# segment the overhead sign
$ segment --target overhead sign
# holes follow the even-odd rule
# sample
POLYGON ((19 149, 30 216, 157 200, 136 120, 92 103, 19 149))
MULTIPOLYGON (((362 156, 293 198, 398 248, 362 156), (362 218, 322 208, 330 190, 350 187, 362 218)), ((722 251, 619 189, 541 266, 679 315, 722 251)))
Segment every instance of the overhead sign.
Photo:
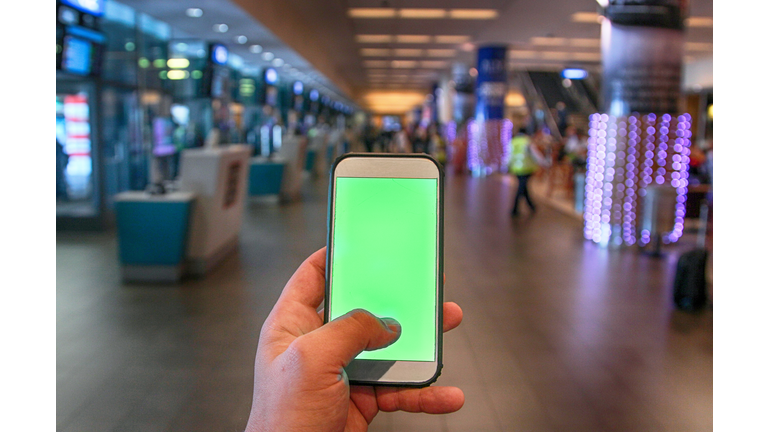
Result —
POLYGON ((223 45, 219 44, 212 44, 211 47, 211 59, 213 63, 220 65, 226 65, 228 58, 228 52, 227 48, 223 45))
POLYGON ((70 6, 83 12, 91 14, 97 16, 102 16, 104 13, 105 4, 105 0, 61 0, 61 3, 70 6))
POLYGON ((588 77, 588 73, 586 70, 573 68, 567 68, 569 69, 564 69, 561 73, 562 78, 567 79, 575 80, 584 79, 588 77))

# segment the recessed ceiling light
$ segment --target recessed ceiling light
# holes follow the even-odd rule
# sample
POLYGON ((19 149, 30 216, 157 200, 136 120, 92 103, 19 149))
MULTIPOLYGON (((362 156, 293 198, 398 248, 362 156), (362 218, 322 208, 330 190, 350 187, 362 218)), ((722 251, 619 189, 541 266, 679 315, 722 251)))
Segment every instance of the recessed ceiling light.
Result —
POLYGON ((390 51, 389 49, 379 48, 364 48, 360 50, 360 54, 363 56, 371 56, 375 57, 388 56, 390 55, 390 51))
POLYGON ((396 35, 395 38, 396 42, 401 43, 429 43, 432 37, 428 35, 396 35))
POLYGON ((272 62, 275 67, 280 67, 284 64, 284 60, 283 60, 280 58, 275 58, 272 62))
POLYGON ((546 46, 561 46, 566 44, 566 38, 550 37, 532 37, 530 40, 533 45, 546 46))
POLYGON ((509 54, 511 58, 525 59, 529 59, 538 57, 538 52, 534 51, 526 50, 517 50, 513 51, 510 51, 509 54))
POLYGON ((270 61, 274 59, 274 54, 270 52, 266 52, 262 53, 262 59, 266 61, 270 61))
POLYGON ((263 47, 261 45, 255 44, 256 45, 251 45, 250 48, 249 47, 251 53, 257 54, 262 52, 263 51, 263 47))
POLYGON ((396 68, 415 68, 417 64, 417 62, 412 60, 393 60, 391 63, 391 67, 396 68))
POLYGON ((392 41, 392 35, 382 35, 366 34, 361 35, 356 35, 355 38, 358 43, 387 43, 392 41))
POLYGON ((189 17, 198 18, 202 16, 203 14, 203 10, 199 8, 189 8, 187 9, 186 10, 186 15, 189 17))
POLYGON ((444 9, 431 9, 409 8, 404 9, 400 9, 398 12, 399 17, 403 18, 414 19, 432 19, 445 18, 447 15, 447 11, 444 9))
POLYGON ((572 53, 566 52, 562 52, 546 51, 540 53, 541 57, 541 59, 546 60, 565 60, 570 58, 571 54, 572 53))
POLYGON ((498 17, 498 11, 491 9, 451 9, 449 13, 450 18, 457 19, 494 19, 498 17))
POLYGON ((690 51, 711 51, 713 48, 713 44, 709 43, 686 42, 685 43, 685 50, 690 51))
POLYGON ((598 52, 592 53, 579 52, 576 52, 572 53, 572 60, 585 61, 600 61, 602 55, 598 52))
POLYGON ((389 8, 352 8, 348 10, 348 15, 353 18, 393 18, 397 15, 395 9, 389 8))
POLYGON ((213 27, 213 31, 221 33, 224 33, 228 31, 228 25, 226 24, 215 24, 213 27))
POLYGON ((288 63, 284 63, 283 66, 284 68, 289 70, 291 69, 291 65, 288 63))
POLYGON ((601 16, 595 12, 578 12, 571 15, 571 19, 573 22, 588 23, 598 23, 602 21, 602 16, 601 16))
POLYGON ((393 55, 397 57, 419 57, 423 55, 423 51, 420 49, 395 49, 393 55))
POLYGON ((420 67, 425 68, 431 69, 436 68, 442 68, 446 67, 447 63, 448 62, 440 60, 438 61, 432 60, 426 61, 426 60, 420 62, 420 67))
POLYGON ((240 35, 236 37, 235 40, 238 44, 243 44, 247 43, 248 39, 247 37, 243 35, 240 35))
POLYGON ((427 52, 427 56, 430 57, 451 57, 455 56, 457 50, 453 49, 428 49, 427 52))
POLYGON ((696 17, 692 16, 685 19, 685 23, 687 27, 713 27, 713 18, 709 17, 696 17))
POLYGON ((600 38, 573 38, 569 40, 569 45, 576 47, 587 48, 592 47, 596 48, 600 46, 600 38))
POLYGON ((458 44, 462 43, 467 42, 472 38, 467 35, 438 35, 434 37, 434 43, 447 44, 458 44))
POLYGON ((473 51, 475 49, 475 45, 471 43, 468 42, 461 45, 461 50, 467 52, 473 51))
POLYGON ((380 67, 387 67, 389 63, 388 61, 384 60, 365 60, 364 62, 363 60, 363 65, 367 67, 371 67, 375 68, 380 67))

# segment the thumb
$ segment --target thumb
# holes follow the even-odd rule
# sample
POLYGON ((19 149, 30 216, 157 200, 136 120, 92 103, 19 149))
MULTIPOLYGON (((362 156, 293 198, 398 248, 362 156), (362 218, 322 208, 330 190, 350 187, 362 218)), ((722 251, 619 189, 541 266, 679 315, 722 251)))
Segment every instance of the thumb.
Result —
POLYGON ((363 309, 355 309, 312 332, 303 336, 311 338, 311 343, 321 354, 323 359, 329 360, 335 365, 346 367, 362 350, 373 350, 386 347, 393 343, 400 337, 401 331, 400 325, 394 318, 378 318, 363 309))

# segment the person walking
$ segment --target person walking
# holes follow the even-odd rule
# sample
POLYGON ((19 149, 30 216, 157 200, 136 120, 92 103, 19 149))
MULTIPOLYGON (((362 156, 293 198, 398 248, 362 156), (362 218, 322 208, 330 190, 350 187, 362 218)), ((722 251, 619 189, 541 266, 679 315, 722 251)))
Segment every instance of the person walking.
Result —
POLYGON ((540 164, 544 164, 544 158, 535 147, 532 143, 526 128, 522 127, 511 141, 512 153, 510 163, 510 171, 518 178, 518 187, 515 195, 511 212, 511 217, 516 217, 519 213, 518 208, 520 199, 524 198, 530 208, 531 212, 535 212, 536 208, 530 196, 528 182, 531 177, 538 169, 540 164))

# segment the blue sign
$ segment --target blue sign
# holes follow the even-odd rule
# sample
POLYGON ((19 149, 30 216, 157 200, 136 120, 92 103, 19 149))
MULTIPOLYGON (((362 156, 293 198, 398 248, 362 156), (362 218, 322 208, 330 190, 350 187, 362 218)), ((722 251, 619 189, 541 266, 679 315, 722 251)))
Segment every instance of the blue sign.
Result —
POLYGON ((295 81, 293 87, 293 91, 295 95, 301 95, 303 92, 303 83, 300 81, 295 81))
POLYGON ((476 94, 477 98, 476 111, 476 119, 481 120, 502 119, 504 115, 504 101, 506 94, 506 58, 507 46, 485 46, 478 49, 477 77, 476 94))
POLYGON ((564 69, 561 73, 562 78, 567 79, 575 80, 584 79, 588 77, 588 73, 586 70, 573 68, 567 68, 569 69, 564 69))
POLYGON ((266 69, 264 74, 265 80, 266 83, 270 85, 275 85, 276 84, 278 79, 278 75, 275 69, 271 68, 267 68, 269 69, 266 69))
POLYGON ((97 16, 101 16, 104 14, 105 6, 105 0, 61 0, 61 3, 72 7, 83 12, 97 16))
POLYGON ((227 48, 223 45, 219 44, 213 44, 211 47, 211 59, 213 63, 220 65, 226 65, 228 60, 228 52, 227 48))

